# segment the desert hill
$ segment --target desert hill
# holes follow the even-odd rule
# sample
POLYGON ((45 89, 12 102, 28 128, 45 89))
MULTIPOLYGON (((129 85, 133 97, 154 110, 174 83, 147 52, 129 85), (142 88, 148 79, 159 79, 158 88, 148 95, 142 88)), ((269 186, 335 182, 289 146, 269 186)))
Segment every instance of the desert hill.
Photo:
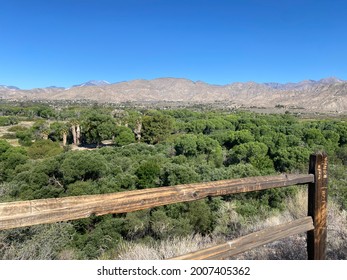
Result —
POLYGON ((167 101, 174 102, 207 103, 222 102, 224 101, 232 104, 236 107, 240 106, 249 107, 264 107, 268 108, 281 106, 291 108, 303 108, 309 111, 318 111, 340 113, 347 113, 347 82, 336 78, 327 78, 316 81, 312 80, 308 80, 297 83, 285 83, 287 84, 273 83, 238 82, 225 85, 214 85, 199 81, 195 82, 187 79, 177 78, 158 78, 151 80, 135 80, 116 83, 111 84, 105 81, 91 81, 68 88, 59 87, 37 88, 29 90, 23 90, 13 86, 0 86, 0 98, 6 100, 91 100, 101 102, 108 102, 117 103, 130 101, 131 102, 158 102, 167 101))

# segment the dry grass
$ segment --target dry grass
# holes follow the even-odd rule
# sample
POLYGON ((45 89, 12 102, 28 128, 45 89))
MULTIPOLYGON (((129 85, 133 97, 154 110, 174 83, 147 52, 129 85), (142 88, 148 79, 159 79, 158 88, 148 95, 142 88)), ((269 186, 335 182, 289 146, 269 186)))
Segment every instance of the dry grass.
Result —
MULTIPOLYGON (((306 244, 306 234, 305 233, 294 236, 291 236, 244 253, 237 256, 236 259, 253 259, 276 260, 307 259, 306 244)), ((327 255, 327 259, 347 259, 347 214, 345 210, 341 210, 339 206, 333 201, 328 201, 328 214, 327 255)), ((256 224, 252 227, 244 229, 246 232, 259 230, 265 227, 272 226, 302 217, 307 215, 307 190, 300 190, 295 197, 287 199, 286 204, 287 206, 285 211, 278 214, 256 224)))
POLYGON ((45 260, 58 259, 57 255, 61 247, 68 243, 71 239, 70 231, 72 230, 72 225, 68 223, 54 223, 56 224, 42 225, 38 225, 30 227, 6 230, 0 232, 0 259, 9 260, 45 260))
POLYGON ((347 260, 347 211, 343 210, 341 211, 337 205, 338 204, 330 203, 328 206, 328 220, 327 253, 327 259, 342 259, 347 260))
MULTIPOLYGON (((272 226, 288 222, 307 215, 307 190, 301 190, 293 197, 287 199, 286 204, 287 206, 285 211, 262 219, 260 215, 247 220, 236 213, 235 206, 232 202, 225 203, 221 208, 219 214, 218 225, 212 237, 204 237, 200 235, 176 238, 172 238, 152 244, 138 244, 129 242, 122 244, 114 258, 123 260, 165 259, 195 251, 218 244, 231 239, 272 226)), ((235 257, 235 259, 251 259, 274 260, 287 259, 285 260, 298 259, 307 259, 306 246, 306 233, 289 237, 246 252, 235 257)), ((328 202, 328 226, 327 259, 347 259, 347 215, 346 211, 340 209, 338 205, 332 201, 328 202)))
POLYGON ((131 243, 123 243, 120 247, 118 253, 115 257, 121 260, 146 260, 165 259, 195 251, 211 246, 216 245, 218 239, 212 240, 211 237, 198 235, 182 237, 176 237, 163 240, 154 245, 141 244, 131 243))

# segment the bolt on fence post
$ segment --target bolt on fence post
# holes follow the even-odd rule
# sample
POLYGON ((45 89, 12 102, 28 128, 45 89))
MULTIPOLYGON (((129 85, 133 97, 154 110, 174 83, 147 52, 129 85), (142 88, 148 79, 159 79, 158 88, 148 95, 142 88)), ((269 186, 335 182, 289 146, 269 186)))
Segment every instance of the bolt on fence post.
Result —
POLYGON ((307 251, 309 260, 324 260, 326 256, 327 222, 327 195, 328 175, 327 170, 328 164, 327 155, 324 153, 317 153, 310 156, 309 173, 314 175, 314 183, 309 183, 308 188, 308 216, 311 216, 313 220, 314 229, 307 232, 307 251))

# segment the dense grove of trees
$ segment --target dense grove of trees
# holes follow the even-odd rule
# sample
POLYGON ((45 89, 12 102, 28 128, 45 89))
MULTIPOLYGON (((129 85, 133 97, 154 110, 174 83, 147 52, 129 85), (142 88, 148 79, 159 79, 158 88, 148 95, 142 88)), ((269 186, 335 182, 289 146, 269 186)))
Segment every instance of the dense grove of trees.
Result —
MULTIPOLYGON (((174 110, 115 110, 111 108, 68 107, 55 109, 44 105, 23 107, 5 105, 0 108, 4 118, 16 118, 15 122, 2 125, 12 125, 9 131, 19 140, 20 146, 12 146, 4 139, 0 141, 0 201, 24 200, 87 194, 96 194, 207 181, 273 174, 284 172, 307 172, 309 153, 324 150, 329 154, 330 172, 330 195, 340 202, 341 207, 347 209, 347 123, 340 120, 301 120, 288 114, 282 115, 263 115, 247 112, 230 113, 209 111, 201 112, 186 109, 174 110), (33 120, 33 126, 28 128, 16 123, 22 120, 33 120), (96 148, 85 150, 70 150, 72 144, 96 148), (113 145, 102 145, 103 140, 112 140, 113 145)), ((195 234, 209 234, 216 229, 216 214, 223 201, 238 200, 236 211, 245 217, 256 214, 260 211, 277 211, 283 208, 283 199, 296 190, 286 188, 241 195, 205 199, 196 202, 175 204, 132 213, 89 218, 62 224, 57 230, 64 240, 63 244, 50 252, 50 258, 56 258, 67 252, 74 258, 98 258, 110 250, 115 250, 122 240, 133 240, 151 242, 173 236, 195 234)), ((45 231, 40 229, 36 232, 31 229, 19 229, 0 233, 4 245, 18 242, 19 235, 27 242, 34 235, 44 239, 45 231), (22 232, 28 232, 25 240, 22 232)), ((5 247, 0 247, 0 256, 7 257, 5 247)))

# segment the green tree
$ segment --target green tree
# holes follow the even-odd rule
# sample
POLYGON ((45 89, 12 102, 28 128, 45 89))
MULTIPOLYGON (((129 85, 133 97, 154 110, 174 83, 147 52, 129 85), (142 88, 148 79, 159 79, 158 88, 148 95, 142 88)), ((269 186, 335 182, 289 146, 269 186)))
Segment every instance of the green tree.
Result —
POLYGON ((207 233, 212 231, 213 220, 213 216, 211 212, 211 210, 205 200, 200 200, 198 201, 194 201, 189 203, 189 209, 187 213, 185 215, 189 220, 195 232, 198 233, 207 234, 207 233))
POLYGON ((171 163, 165 165, 162 171, 161 178, 161 180, 164 186, 168 186, 181 184, 185 184, 189 183, 198 182, 200 178, 199 174, 190 166, 187 164, 179 164, 171 163))
POLYGON ((303 137, 306 144, 307 143, 309 147, 313 147, 317 145, 324 145, 325 143, 325 139, 322 133, 319 129, 314 128, 304 129, 304 133, 303 137))
POLYGON ((150 144, 155 144, 164 140, 169 136, 173 128, 174 122, 173 124, 173 119, 169 116, 168 116, 156 113, 158 114, 148 115, 143 117, 142 122, 142 140, 147 143, 150 144))
POLYGON ((149 188, 158 186, 159 184, 160 167, 158 163, 152 160, 142 162, 139 166, 135 173, 135 174, 138 178, 138 185, 137 183, 138 188, 149 188))
POLYGON ((341 160, 343 164, 347 166, 347 145, 344 145, 338 149, 337 153, 337 157, 341 160))
POLYGON ((222 149, 218 142, 218 141, 215 140, 207 136, 203 135, 199 135, 197 138, 197 150, 198 150, 200 154, 202 154, 206 155, 206 160, 211 163, 212 163, 217 167, 218 167, 222 166, 223 162, 223 156, 222 149))
POLYGON ((70 196, 74 196, 90 194, 97 194, 98 192, 96 187, 91 180, 87 180, 89 181, 77 181, 73 183, 68 185, 66 189, 66 195, 70 196))
POLYGON ((121 126, 117 126, 119 127, 116 127, 115 132, 114 142, 116 146, 124 146, 135 142, 135 137, 133 132, 130 128, 121 126))
POLYGON ((339 143, 340 135, 336 132, 332 130, 324 130, 323 133, 323 135, 325 139, 325 151, 331 156, 333 156, 335 152, 338 148, 339 147, 339 143))
POLYGON ((56 114, 55 113, 54 109, 51 108, 47 106, 41 106, 37 108, 36 111, 37 116, 38 116, 45 119, 49 119, 55 117, 56 114))
POLYGON ((99 145, 102 140, 111 139, 114 134, 115 134, 116 126, 115 122, 110 115, 103 114, 96 111, 92 111, 86 115, 82 125, 83 127, 83 134, 85 139, 87 143, 91 144, 95 144, 99 145))
POLYGON ((275 154, 273 159, 274 163, 275 169, 282 172, 286 172, 294 170, 299 170, 303 172, 307 171, 307 163, 309 159, 310 150, 304 147, 286 147, 288 148, 283 148, 278 150, 275 154))
POLYGON ((64 181, 68 184, 81 180, 81 181, 92 180, 96 180, 100 178, 106 174, 108 169, 107 163, 104 157, 97 153, 92 151, 76 151, 67 153, 61 165, 60 169, 64 177, 64 181))
POLYGON ((51 141, 52 140, 36 140, 28 149, 28 156, 33 159, 40 159, 49 157, 57 155, 63 152, 63 150, 60 146, 59 143, 51 141))
POLYGON ((180 136, 175 139, 174 144, 175 150, 177 155, 192 156, 198 155, 197 154, 197 136, 192 134, 186 134, 180 136))
POLYGON ((232 146, 243 144, 254 141, 255 139, 252 133, 248 130, 241 130, 239 131, 231 132, 231 142, 232 146))
POLYGON ((234 147, 229 151, 228 160, 229 161, 233 163, 249 163, 252 158, 261 157, 265 157, 267 154, 268 149, 266 145, 262 143, 258 142, 250 142, 242 144, 241 144, 234 147))
POLYGON ((22 165, 26 163, 28 159, 27 153, 25 149, 21 147, 14 147, 6 148, 5 145, 1 145, 3 150, 5 150, 4 152, 0 154, 0 182, 3 181, 12 179, 15 174, 15 170, 17 166, 22 165))

